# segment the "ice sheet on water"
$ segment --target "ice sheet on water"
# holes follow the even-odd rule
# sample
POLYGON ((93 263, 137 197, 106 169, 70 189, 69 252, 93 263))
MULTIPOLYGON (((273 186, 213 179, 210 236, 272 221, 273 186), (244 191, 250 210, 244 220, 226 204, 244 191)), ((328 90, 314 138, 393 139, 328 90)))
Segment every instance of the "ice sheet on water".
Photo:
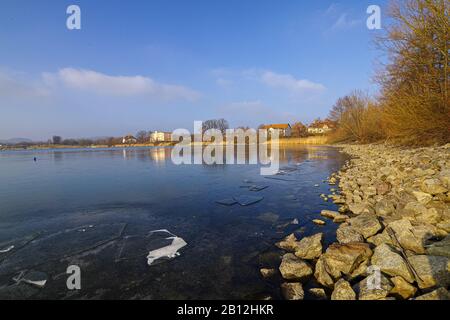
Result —
POLYGON ((188 244, 181 238, 175 235, 166 229, 150 231, 146 236, 141 236, 137 235, 124 237, 124 241, 118 253, 116 261, 118 261, 134 259, 146 256, 147 262, 149 266, 155 264, 157 260, 164 259, 171 259, 180 255, 179 250, 188 244))
POLYGON ((261 196, 255 196, 241 195, 239 196, 234 197, 234 201, 235 200, 242 206, 248 206, 254 204, 263 200, 265 198, 261 196))
POLYGON ((225 199, 217 200, 216 203, 227 206, 231 206, 237 203, 237 201, 231 198, 229 198, 225 199))
POLYGON ((297 180, 294 179, 284 178, 276 176, 266 176, 263 178, 274 180, 284 181, 293 182, 297 180))
MULTIPOLYGON (((182 248, 188 244, 182 238, 175 236, 174 236, 166 238, 172 240, 172 242, 170 245, 154 250, 150 251, 147 257, 147 262, 150 267, 156 260, 157 260, 161 258, 174 258, 180 255, 181 254, 177 251, 182 248)), ((160 230, 158 231, 169 232, 166 230, 160 230)))
POLYGON ((47 274, 37 271, 21 271, 19 275, 13 278, 14 281, 19 284, 21 282, 29 284, 39 288, 43 288, 46 285, 48 278, 47 274))
POLYGON ((250 191, 257 192, 261 191, 269 187, 268 185, 259 185, 253 184, 255 185, 251 185, 241 186, 241 188, 246 188, 250 191))
POLYGON ((14 249, 15 246, 13 245, 11 245, 3 249, 0 249, 0 253, 7 253, 11 251, 13 249, 14 249))
POLYGON ((17 241, 18 245, 8 253, 6 253, 4 259, 0 254, 0 274, 7 272, 17 272, 21 270, 31 269, 34 267, 53 260, 61 259, 85 252, 110 242, 121 237, 126 224, 121 223, 115 224, 103 224, 94 226, 92 225, 63 230, 58 232, 46 235, 30 236, 17 241))

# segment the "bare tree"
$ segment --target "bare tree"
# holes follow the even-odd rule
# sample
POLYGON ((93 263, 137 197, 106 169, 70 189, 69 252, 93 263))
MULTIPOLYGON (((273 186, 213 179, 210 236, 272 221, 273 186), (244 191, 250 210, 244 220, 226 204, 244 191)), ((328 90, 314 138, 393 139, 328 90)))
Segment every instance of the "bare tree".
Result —
POLYGON ((449 129, 450 125, 450 72, 450 4, 449 0, 406 0, 402 1, 393 1, 389 13, 392 23, 386 26, 384 35, 377 39, 378 46, 387 56, 387 62, 377 77, 381 87, 383 114, 383 121, 390 137, 405 141, 427 143, 439 142, 444 143, 450 141, 449 129))
POLYGON ((148 141, 149 139, 149 135, 147 131, 143 130, 142 130, 138 132, 137 131, 136 138, 139 143, 144 143, 148 141))
POLYGON ((292 135, 295 137, 307 137, 308 135, 308 130, 306 126, 302 123, 301 122, 297 122, 292 125, 292 135))
POLYGON ((60 136, 53 136, 52 139, 52 143, 56 145, 58 145, 62 143, 62 137, 60 136))
POLYGON ((226 129, 230 128, 229 127, 228 121, 224 119, 210 119, 212 120, 207 120, 203 122, 203 129, 202 127, 203 132, 204 132, 210 129, 215 129, 219 130, 223 133, 225 133, 226 129))

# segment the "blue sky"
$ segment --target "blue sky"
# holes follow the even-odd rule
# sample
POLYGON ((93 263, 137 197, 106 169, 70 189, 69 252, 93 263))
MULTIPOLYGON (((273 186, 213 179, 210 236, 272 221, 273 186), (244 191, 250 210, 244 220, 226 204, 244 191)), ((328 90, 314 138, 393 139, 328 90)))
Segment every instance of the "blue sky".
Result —
POLYGON ((317 117, 325 117, 336 99, 354 89, 376 91, 372 78, 377 56, 372 41, 377 32, 366 29, 367 6, 377 4, 384 8, 386 1, 349 0, 345 1, 205 0, 161 0, 137 1, 102 0, 78 1, 48 0, 44 1, 2 0, 0 6, 0 138, 23 137, 46 139, 53 135, 68 137, 118 136, 140 130, 172 130, 178 128, 192 129, 193 121, 221 117, 228 119, 232 126, 246 125, 255 127, 262 123, 310 121, 317 117), (82 30, 67 30, 66 25, 66 8, 73 3, 81 7, 82 30))

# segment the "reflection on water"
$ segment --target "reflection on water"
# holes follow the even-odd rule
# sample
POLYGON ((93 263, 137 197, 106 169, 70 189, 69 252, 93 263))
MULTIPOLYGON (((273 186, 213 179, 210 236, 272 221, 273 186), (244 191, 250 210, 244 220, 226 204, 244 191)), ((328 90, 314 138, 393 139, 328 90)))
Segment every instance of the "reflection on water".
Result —
MULTIPOLYGON (((325 242, 333 241, 333 225, 322 227, 314 225, 311 220, 317 217, 322 209, 335 209, 334 204, 324 202, 318 195, 329 192, 329 186, 321 182, 331 173, 339 169, 345 159, 336 149, 327 147, 311 147, 301 146, 280 149, 280 167, 290 167, 283 180, 266 179, 260 175, 259 165, 174 165, 171 160, 171 147, 86 150, 82 149, 34 151, 0 152, 0 250, 12 241, 22 241, 37 233, 41 240, 67 234, 71 236, 54 245, 47 241, 45 246, 27 248, 32 251, 43 250, 31 258, 19 255, 6 261, 0 254, 0 298, 16 297, 25 298, 96 298, 205 299, 230 299, 257 298, 268 295, 279 299, 278 283, 263 280, 258 272, 260 267, 278 267, 280 252, 272 245, 280 238, 294 231, 307 235, 322 231, 326 232, 325 242), (188 244, 176 259, 148 267, 146 257, 129 252, 135 259, 116 261, 122 237, 142 239, 150 230, 166 229, 184 239, 188 244), (49 275, 48 285, 42 290, 11 288, 11 278, 21 269, 36 269, 49 275), (64 275, 68 264, 78 264, 82 269, 83 289, 78 292, 66 292, 64 275), (263 200, 248 207, 219 205, 215 201, 239 195, 262 196, 263 200), (81 232, 60 233, 65 230, 78 230, 82 226, 94 226, 95 238, 86 239, 89 234, 81 232), (89 242, 100 243, 105 239, 114 239, 104 245, 78 255, 67 254, 91 247, 89 242), (256 193, 241 187, 249 181, 269 187, 256 193), (127 226, 116 240, 116 226, 127 226), (295 218, 299 219, 299 225, 288 225, 295 218), (58 255, 64 258, 53 259, 58 255)), ((139 243, 129 246, 140 252, 139 243)))

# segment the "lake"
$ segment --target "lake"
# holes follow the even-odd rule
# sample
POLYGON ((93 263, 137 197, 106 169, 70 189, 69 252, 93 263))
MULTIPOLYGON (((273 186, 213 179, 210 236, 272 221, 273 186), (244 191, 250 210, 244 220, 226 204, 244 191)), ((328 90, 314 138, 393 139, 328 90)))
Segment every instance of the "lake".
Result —
POLYGON ((87 149, 12 151, 0 151, 0 253, 0 294, 0 298, 72 299, 239 299, 280 298, 280 277, 264 280, 258 271, 263 267, 278 267, 282 252, 274 246, 276 241, 295 231, 299 237, 325 232, 325 244, 334 242, 336 225, 317 226, 310 221, 319 217, 322 209, 338 209, 332 202, 326 202, 319 197, 322 193, 329 194, 332 187, 323 181, 333 172, 338 171, 347 158, 335 148, 323 146, 297 146, 280 149, 280 162, 286 173, 275 180, 261 176, 259 165, 174 165, 171 160, 171 147, 114 149, 87 149), (173 259, 161 259, 149 266, 146 257, 150 249, 167 245, 167 238, 153 239, 149 231, 166 229, 187 243, 173 259), (11 279, 25 270, 42 273, 49 277, 44 288, 37 288, 23 282, 17 284, 11 279), (247 206, 217 204, 218 200, 230 198, 241 195, 264 197, 260 202, 247 206), (81 274, 81 290, 68 290, 66 269, 70 265, 80 266, 81 274), (250 191, 248 185, 268 186, 261 191, 250 191), (299 224, 292 224, 293 219, 297 219, 299 224))

